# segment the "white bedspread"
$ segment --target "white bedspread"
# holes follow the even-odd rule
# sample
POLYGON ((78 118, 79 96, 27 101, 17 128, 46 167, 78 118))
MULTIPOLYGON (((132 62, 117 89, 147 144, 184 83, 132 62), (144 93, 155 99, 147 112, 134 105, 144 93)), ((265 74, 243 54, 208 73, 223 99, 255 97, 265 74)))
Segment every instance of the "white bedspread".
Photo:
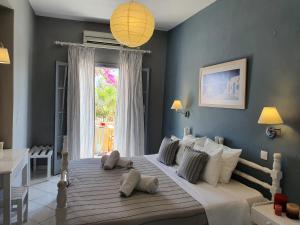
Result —
POLYGON ((144 157, 158 167, 196 200, 204 206, 208 220, 210 225, 250 225, 250 206, 255 202, 263 201, 264 199, 261 193, 256 190, 246 186, 237 181, 233 180, 228 184, 219 184, 215 187, 205 182, 200 182, 197 184, 192 184, 180 177, 176 173, 176 167, 169 167, 157 161, 157 155, 147 155, 144 157))

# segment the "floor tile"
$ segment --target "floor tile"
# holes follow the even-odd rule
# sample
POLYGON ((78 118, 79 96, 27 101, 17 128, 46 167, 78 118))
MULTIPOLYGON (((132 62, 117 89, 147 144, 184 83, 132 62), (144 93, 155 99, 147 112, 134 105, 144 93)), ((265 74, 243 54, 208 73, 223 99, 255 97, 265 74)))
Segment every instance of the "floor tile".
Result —
POLYGON ((40 223, 41 222, 42 222, 50 218, 51 217, 55 216, 55 210, 51 209, 46 206, 43 206, 41 207, 36 210, 29 213, 29 218, 40 223))
POLYGON ((55 210, 57 205, 56 198, 54 198, 56 199, 46 205, 48 207, 54 210, 55 210))
POLYGON ((35 199, 31 201, 37 204, 39 204, 43 206, 47 206, 47 205, 56 201, 56 195, 54 194, 48 193, 44 195, 36 199, 35 199))
POLYGON ((38 171, 40 172, 31 173, 31 179, 38 179, 45 178, 47 176, 47 172, 45 171, 46 172, 42 171, 38 171))
POLYGON ((24 225, 55 225, 55 215, 56 203, 57 187, 57 183, 60 177, 61 176, 54 176, 49 179, 49 181, 45 181, 40 183, 31 184, 29 188, 29 221, 24 225))
POLYGON ((33 200, 38 198, 44 195, 45 193, 45 192, 41 190, 36 188, 33 186, 32 185, 29 189, 29 196, 28 194, 29 200, 33 200))
POLYGON ((56 216, 52 217, 38 224, 39 225, 56 225, 56 218, 55 217, 56 216))
POLYGON ((25 223, 23 224, 26 225, 38 225, 39 223, 38 222, 31 219, 30 219, 25 223))
POLYGON ((39 189, 39 190, 54 194, 58 193, 57 192, 57 185, 58 184, 54 183, 48 181, 46 182, 45 182, 34 185, 34 188, 39 189))
POLYGON ((51 177, 49 181, 52 183, 55 183, 57 186, 57 182, 58 183, 60 179, 60 175, 55 176, 51 177))
POLYGON ((32 200, 30 200, 28 205, 29 205, 28 209, 29 213, 34 211, 42 207, 42 205, 38 204, 32 200))

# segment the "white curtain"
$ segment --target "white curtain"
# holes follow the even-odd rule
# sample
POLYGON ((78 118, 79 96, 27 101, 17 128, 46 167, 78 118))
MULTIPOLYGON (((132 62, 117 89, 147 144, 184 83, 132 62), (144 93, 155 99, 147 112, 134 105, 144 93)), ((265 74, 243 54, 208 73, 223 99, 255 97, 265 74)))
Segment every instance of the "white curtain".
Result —
POLYGON ((115 127, 115 144, 121 155, 129 157, 143 155, 144 153, 144 118, 142 84, 142 53, 136 52, 122 51, 120 54, 120 72, 118 84, 117 99, 117 105, 115 127))
POLYGON ((77 47, 70 46, 68 52, 68 95, 67 118, 67 136, 68 148, 70 159, 75 160, 82 158, 89 158, 93 156, 94 126, 94 70, 95 72, 94 61, 95 49, 91 48, 77 47))

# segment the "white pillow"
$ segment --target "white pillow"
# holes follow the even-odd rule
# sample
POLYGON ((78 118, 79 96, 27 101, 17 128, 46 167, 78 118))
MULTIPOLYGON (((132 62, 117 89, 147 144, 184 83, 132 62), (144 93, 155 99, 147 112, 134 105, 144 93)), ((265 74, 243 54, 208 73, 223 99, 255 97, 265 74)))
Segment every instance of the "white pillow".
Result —
POLYGON ((187 135, 183 136, 183 139, 181 140, 192 140, 197 139, 195 136, 191 135, 187 135))
POLYGON ((239 158, 240 154, 241 156, 242 149, 232 149, 228 147, 223 145, 223 151, 221 163, 221 171, 219 179, 220 184, 221 183, 229 183, 230 180, 233 172, 237 165, 239 158))
POLYGON ((181 141, 181 139, 174 135, 172 135, 171 138, 171 140, 176 141, 178 140, 181 141))
POLYGON ((203 150, 206 140, 209 138, 205 137, 200 137, 202 138, 197 138, 197 140, 195 142, 193 149, 197 151, 203 151, 203 150))
POLYGON ((204 170, 202 177, 203 180, 212 185, 216 186, 219 180, 221 169, 222 156, 223 150, 223 146, 216 143, 208 138, 207 137, 203 150, 205 152, 209 155, 209 159, 204 170))

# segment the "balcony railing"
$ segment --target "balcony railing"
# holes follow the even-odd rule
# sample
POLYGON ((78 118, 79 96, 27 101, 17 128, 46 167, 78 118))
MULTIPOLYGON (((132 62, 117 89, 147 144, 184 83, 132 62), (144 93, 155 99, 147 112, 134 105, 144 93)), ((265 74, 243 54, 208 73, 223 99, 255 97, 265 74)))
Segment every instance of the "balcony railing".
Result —
POLYGON ((105 154, 109 154, 110 152, 114 150, 114 122, 99 122, 101 123, 96 123, 95 128, 94 150, 94 156, 97 157, 105 154))

